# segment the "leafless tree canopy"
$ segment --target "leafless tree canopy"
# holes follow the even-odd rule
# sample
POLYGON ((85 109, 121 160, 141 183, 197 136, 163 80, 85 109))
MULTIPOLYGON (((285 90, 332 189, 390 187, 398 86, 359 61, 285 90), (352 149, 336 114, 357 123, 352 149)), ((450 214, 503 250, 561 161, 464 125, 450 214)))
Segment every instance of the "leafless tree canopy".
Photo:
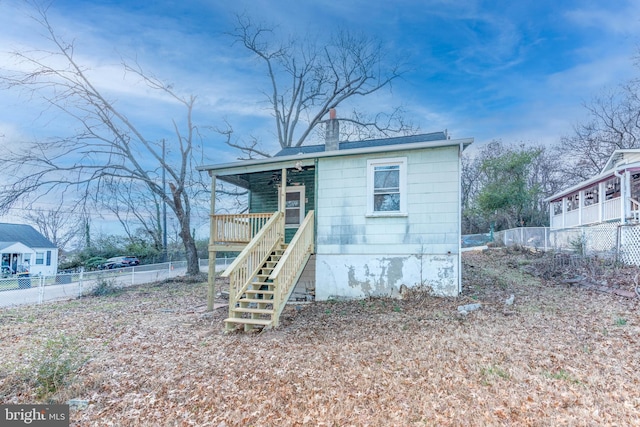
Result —
POLYGON ((198 136, 192 118, 195 96, 184 97, 178 94, 168 85, 144 71, 136 64, 123 64, 124 71, 137 77, 149 87, 182 106, 185 115, 181 122, 173 120, 173 136, 166 141, 172 156, 163 156, 161 142, 148 139, 143 132, 113 100, 104 95, 89 78, 90 72, 76 60, 75 46, 58 37, 48 19, 46 9, 38 8, 35 19, 41 24, 52 47, 51 51, 25 51, 13 53, 20 71, 3 70, 0 81, 4 88, 19 90, 29 97, 43 99, 48 109, 73 119, 78 127, 74 134, 44 141, 35 141, 17 150, 4 149, 0 155, 0 168, 15 180, 0 184, 0 211, 10 208, 16 201, 52 192, 67 192, 80 193, 83 202, 104 200, 105 193, 115 189, 130 188, 131 182, 141 184, 156 202, 164 202, 180 222, 180 236, 187 252, 188 272, 193 275, 199 272, 196 247, 191 231, 191 201, 200 181, 192 166, 194 142, 198 136), (161 174, 164 169, 170 191, 163 191, 161 174))
POLYGON ((67 204, 66 206, 63 199, 54 209, 33 209, 26 212, 25 218, 38 229, 40 233, 60 249, 64 249, 73 241, 81 237, 84 231, 85 216, 81 214, 83 213, 70 211, 67 204))
MULTIPOLYGON (((385 88, 391 88, 392 82, 403 74, 399 63, 386 64, 387 55, 380 42, 364 35, 356 35, 344 30, 336 33, 326 45, 308 40, 293 40, 283 43, 276 39, 273 28, 257 25, 247 15, 238 15, 235 29, 228 34, 235 42, 248 50, 264 65, 268 81, 268 89, 263 92, 274 119, 277 139, 282 148, 302 145, 317 128, 331 108, 336 108, 352 98, 365 97, 385 88)), ((398 108, 392 111, 369 117, 357 112, 345 120, 345 136, 360 139, 368 137, 415 133, 414 127, 403 119, 402 110, 398 108)), ((228 144, 241 150, 246 157, 262 157, 270 155, 259 149, 257 138, 237 142, 232 140, 232 129, 230 125, 224 132, 228 137, 228 144)))
POLYGON ((588 115, 588 120, 575 126, 573 135, 563 138, 557 149, 561 156, 566 159, 565 176, 567 183, 576 183, 600 173, 612 153, 617 149, 640 148, 640 77, 628 82, 613 90, 596 97, 590 102, 585 105, 588 115))

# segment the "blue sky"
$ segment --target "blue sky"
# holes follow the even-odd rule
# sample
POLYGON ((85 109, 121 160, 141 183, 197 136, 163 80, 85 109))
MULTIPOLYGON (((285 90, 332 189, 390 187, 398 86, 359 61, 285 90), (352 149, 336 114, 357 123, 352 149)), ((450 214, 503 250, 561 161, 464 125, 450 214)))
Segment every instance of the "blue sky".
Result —
MULTIPOLYGON (((448 129, 453 138, 474 137, 476 148, 494 139, 510 142, 553 144, 572 132, 572 126, 587 117, 582 103, 640 73, 633 64, 640 47, 640 0, 588 1, 531 1, 419 0, 373 1, 369 0, 315 1, 290 0, 180 1, 53 1, 48 17, 60 35, 75 42, 77 58, 90 69, 91 78, 140 123, 159 136, 171 130, 167 117, 175 113, 174 105, 124 76, 120 64, 121 58, 136 58, 145 70, 174 85, 178 93, 198 95, 196 119, 201 126, 222 127, 226 119, 234 128, 236 137, 257 136, 267 150, 276 151, 272 122, 261 95, 266 83, 263 67, 223 34, 232 28, 234 14, 246 11, 255 19, 274 25, 283 37, 306 35, 320 39, 344 28, 378 37, 388 50, 404 60, 408 70, 402 79, 395 82, 392 91, 383 91, 365 101, 350 103, 344 110, 355 108, 372 113, 389 111, 395 106, 404 106, 407 118, 426 132, 448 129)), ((0 102, 0 144, 57 134, 65 131, 65 123, 50 117, 23 95, 1 91, 0 102)), ((0 0, 0 51, 47 48, 40 29, 27 16, 23 1, 0 0)), ((207 157, 220 161, 232 161, 239 155, 221 145, 223 138, 208 132, 204 146, 207 157)), ((0 64, 8 66, 8 57, 0 52, 0 64)))

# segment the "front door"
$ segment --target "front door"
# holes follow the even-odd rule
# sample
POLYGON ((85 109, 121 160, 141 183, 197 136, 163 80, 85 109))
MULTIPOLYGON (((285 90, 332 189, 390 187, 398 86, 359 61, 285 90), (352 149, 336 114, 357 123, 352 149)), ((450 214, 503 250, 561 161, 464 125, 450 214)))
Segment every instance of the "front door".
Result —
POLYGON ((285 228, 299 228, 305 216, 305 187, 302 185, 298 186, 287 186, 286 189, 285 216, 285 228))

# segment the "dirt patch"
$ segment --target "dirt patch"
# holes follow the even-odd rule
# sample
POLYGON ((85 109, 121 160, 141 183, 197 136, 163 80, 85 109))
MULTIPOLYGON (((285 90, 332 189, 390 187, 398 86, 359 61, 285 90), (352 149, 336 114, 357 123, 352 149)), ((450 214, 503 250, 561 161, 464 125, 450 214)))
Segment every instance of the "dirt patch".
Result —
POLYGON ((402 300, 374 298, 287 306, 280 329, 254 334, 223 334, 224 309, 205 314, 206 284, 176 282, 132 288, 111 296, 0 310, 0 341, 4 350, 0 370, 0 402, 7 403, 65 402, 71 399, 86 401, 87 408, 71 411, 72 425, 169 426, 405 425, 632 425, 640 423, 640 375, 638 357, 640 329, 639 300, 567 285, 562 275, 543 277, 539 254, 494 251, 464 255, 464 292, 460 298, 437 298, 415 291, 402 300), (55 391, 47 393, 34 381, 48 345, 63 347, 57 358, 79 362, 55 391), (456 307, 470 303, 481 303, 481 309, 461 316, 456 307), (513 305, 504 303, 513 294, 513 305))

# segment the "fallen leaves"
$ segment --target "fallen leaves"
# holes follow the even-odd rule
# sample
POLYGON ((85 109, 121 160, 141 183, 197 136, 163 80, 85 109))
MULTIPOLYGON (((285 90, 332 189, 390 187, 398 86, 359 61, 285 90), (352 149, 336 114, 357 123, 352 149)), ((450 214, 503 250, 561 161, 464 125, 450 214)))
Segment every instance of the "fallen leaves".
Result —
POLYGON ((23 385, 15 370, 37 349, 37 340, 59 332, 82 342, 90 360, 80 369, 73 384, 53 397, 57 402, 77 398, 89 401, 87 409, 71 411, 72 425, 265 426, 332 425, 477 425, 638 424, 640 420, 640 373, 637 368, 640 331, 639 301, 540 280, 513 266, 532 265, 526 256, 495 251, 465 256, 465 273, 473 265, 473 274, 465 275, 464 294, 457 299, 414 294, 403 300, 371 299, 360 301, 336 301, 287 307, 281 328, 256 334, 223 334, 224 308, 205 317, 201 307, 206 298, 206 284, 170 283, 132 288, 117 296, 0 310, 0 341, 4 347, 0 371, 0 400, 4 403, 34 403, 34 391, 23 385), (460 317, 457 305, 480 302, 483 308, 460 317), (507 307, 503 302, 513 294, 515 303, 507 307))

